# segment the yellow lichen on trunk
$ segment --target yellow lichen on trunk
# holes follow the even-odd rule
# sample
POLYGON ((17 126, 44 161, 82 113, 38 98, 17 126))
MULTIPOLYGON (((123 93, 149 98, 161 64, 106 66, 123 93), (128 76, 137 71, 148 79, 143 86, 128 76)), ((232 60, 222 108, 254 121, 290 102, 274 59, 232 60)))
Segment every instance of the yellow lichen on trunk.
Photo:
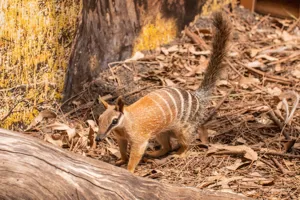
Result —
POLYGON ((157 47, 163 44, 169 43, 171 41, 176 37, 177 31, 176 20, 171 18, 170 19, 166 19, 161 16, 161 14, 156 15, 158 16, 154 16, 154 18, 150 20, 146 20, 149 22, 143 26, 139 35, 135 41, 134 48, 134 52, 145 50, 155 49, 157 47))
POLYGON ((0 126, 6 128, 14 128, 13 124, 17 125, 16 121, 22 124, 28 124, 34 117, 38 113, 37 108, 40 103, 52 101, 53 102, 60 98, 60 94, 62 90, 64 81, 64 76, 70 51, 72 39, 76 29, 77 17, 82 5, 79 1, 66 0, 58 2, 52 1, 20 0, 2 0, 0 4, 0 84, 1 107, 0 108, 0 120, 6 116, 15 103, 20 102, 6 120, 2 122, 0 121, 0 126))

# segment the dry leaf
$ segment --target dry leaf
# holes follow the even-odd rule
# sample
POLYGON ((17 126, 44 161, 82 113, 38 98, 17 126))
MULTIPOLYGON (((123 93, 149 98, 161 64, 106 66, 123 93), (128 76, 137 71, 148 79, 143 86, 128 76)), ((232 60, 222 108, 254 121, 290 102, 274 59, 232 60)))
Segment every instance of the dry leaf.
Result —
POLYGON ((191 44, 188 48, 188 51, 193 54, 196 55, 209 55, 210 53, 210 51, 196 51, 195 47, 192 45, 191 44))
POLYGON ((264 113, 260 116, 255 118, 255 120, 259 123, 266 125, 269 125, 273 123, 273 122, 270 118, 269 120, 269 116, 265 113, 264 113))
POLYGON ((252 58, 256 56, 260 50, 256 49, 251 49, 250 51, 250 55, 252 58))
POLYGON ((167 86, 176 86, 176 85, 172 80, 165 78, 164 80, 167 86))
POLYGON ((110 152, 112 154, 118 158, 119 160, 121 157, 121 155, 119 150, 114 148, 108 147, 107 148, 110 152))
POLYGON ((164 61, 166 58, 164 55, 160 55, 156 56, 156 59, 164 61))
POLYGON ((279 72, 283 70, 282 66, 279 64, 277 64, 274 69, 275 69, 276 72, 279 72))
POLYGON ((167 49, 163 47, 162 46, 161 50, 166 56, 170 54, 169 53, 167 49))
POLYGON ((52 130, 57 130, 66 131, 69 139, 70 140, 76 135, 76 131, 75 128, 72 128, 65 124, 57 122, 54 123, 47 126, 48 127, 54 129, 52 130))
POLYGON ((211 185, 208 187, 206 188, 212 188, 217 186, 221 186, 223 189, 230 188, 228 184, 233 181, 239 180, 243 178, 243 176, 237 176, 235 177, 231 177, 229 178, 223 177, 216 183, 212 185, 211 185))
POLYGON ((236 57, 240 54, 237 52, 231 52, 227 55, 230 57, 236 57))
POLYGON ((124 62, 135 61, 140 60, 138 59, 144 58, 144 54, 139 51, 137 51, 134 55, 134 56, 130 58, 125 60, 124 62))
POLYGON ((233 146, 229 146, 217 144, 212 144, 211 146, 210 144, 209 151, 208 149, 207 154, 212 154, 221 150, 224 150, 238 152, 245 152, 244 157, 252 161, 256 161, 258 157, 257 153, 254 150, 247 146, 243 145, 233 146))
POLYGON ((166 50, 170 53, 171 52, 172 53, 173 52, 177 52, 179 50, 178 45, 175 45, 170 47, 166 50))
POLYGON ((264 55, 260 55, 255 58, 263 58, 270 61, 277 61, 278 59, 274 57, 268 55, 262 54, 264 55))
POLYGON ((257 184, 261 185, 266 186, 274 185, 274 179, 266 179, 262 180, 258 180, 257 183, 257 184))
POLYGON ((273 96, 277 96, 281 95, 282 92, 280 88, 276 87, 272 88, 267 88, 267 93, 268 93, 273 96))
POLYGON ((288 41, 299 40, 299 38, 297 36, 291 35, 286 31, 283 31, 281 35, 282 40, 286 42, 288 41))
POLYGON ((63 143, 61 139, 55 140, 53 139, 51 134, 45 134, 44 137, 44 141, 48 142, 56 146, 62 147, 63 145, 63 143))
POLYGON ((255 177, 262 177, 262 175, 260 173, 256 172, 253 172, 249 173, 250 176, 255 177))
POLYGON ((81 101, 77 101, 75 100, 71 102, 73 103, 71 104, 77 105, 75 106, 80 106, 82 104, 81 101))
POLYGON ((255 84, 260 83, 259 79, 251 77, 244 77, 244 76, 240 79, 239 83, 242 88, 246 89, 253 84, 255 84))
POLYGON ((241 137, 237 139, 236 142, 242 144, 246 144, 248 142, 243 138, 241 137))
POLYGON ((241 159, 237 159, 233 165, 227 166, 225 167, 228 169, 234 171, 241 167, 242 166, 250 163, 249 161, 245 162, 242 162, 241 159))
POLYGON ((35 118, 34 119, 31 123, 26 130, 26 131, 31 129, 38 124, 45 118, 56 118, 56 113, 53 112, 49 110, 43 110, 45 111, 40 112, 38 116, 35 118))
POLYGON ((228 86, 228 81, 226 80, 218 80, 216 83, 217 86, 228 86))
POLYGON ((246 64, 247 67, 254 68, 263 67, 264 64, 259 61, 255 60, 257 61, 250 62, 246 64))
POLYGON ((300 70, 293 70, 291 73, 293 76, 299 79, 300 79, 300 70))
POLYGON ((94 132, 98 132, 98 127, 95 121, 93 120, 87 120, 88 125, 89 123, 90 128, 92 128, 94 132))

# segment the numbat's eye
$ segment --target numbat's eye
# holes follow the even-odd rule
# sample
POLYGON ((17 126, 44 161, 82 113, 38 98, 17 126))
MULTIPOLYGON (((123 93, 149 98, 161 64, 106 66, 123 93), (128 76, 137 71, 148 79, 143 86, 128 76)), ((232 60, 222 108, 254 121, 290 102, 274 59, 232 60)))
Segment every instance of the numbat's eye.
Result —
POLYGON ((112 125, 116 125, 118 123, 118 119, 113 119, 112 121, 112 125))

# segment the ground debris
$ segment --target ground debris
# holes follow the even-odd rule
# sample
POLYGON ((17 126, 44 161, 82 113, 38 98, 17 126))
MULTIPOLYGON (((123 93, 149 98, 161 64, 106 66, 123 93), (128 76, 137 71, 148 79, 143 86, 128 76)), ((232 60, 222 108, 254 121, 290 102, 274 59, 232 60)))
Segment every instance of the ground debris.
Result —
MULTIPOLYGON (((191 146, 190 153, 184 158, 176 158, 169 156, 159 159, 151 159, 145 158, 137 168, 138 175, 173 184, 233 192, 260 199, 300 199, 300 113, 299 98, 288 98, 287 93, 300 94, 299 66, 300 38, 299 27, 294 26, 296 20, 283 20, 251 13, 238 7, 231 12, 225 10, 228 14, 233 25, 232 40, 228 58, 225 63, 228 70, 223 74, 212 99, 210 108, 218 107, 218 113, 205 125, 209 131, 209 141, 211 146, 200 145, 197 139, 191 146), (212 150, 212 146, 219 150, 212 150)), ((106 96, 108 100, 115 100, 119 95, 123 95, 127 103, 131 103, 150 91, 165 86, 177 86, 190 90, 196 90, 200 85, 210 54, 209 48, 212 32, 209 28, 197 26, 202 23, 195 22, 192 26, 187 28, 184 35, 178 40, 173 43, 149 52, 139 52, 131 58, 123 62, 110 63, 110 70, 100 78, 89 85, 85 91, 69 102, 73 109, 67 113, 62 113, 57 107, 54 115, 50 119, 40 116, 31 124, 27 133, 39 132, 46 141, 78 153, 113 164, 120 158, 118 147, 113 135, 109 136, 106 140, 96 145, 94 138, 98 129, 96 120, 101 110, 97 102, 89 98, 95 85, 104 85, 101 96, 106 96), (202 33, 196 30, 207 30, 202 33), (112 90, 116 85, 118 90, 112 90)), ((149 144, 150 148, 156 149, 157 145, 154 141, 149 144)))

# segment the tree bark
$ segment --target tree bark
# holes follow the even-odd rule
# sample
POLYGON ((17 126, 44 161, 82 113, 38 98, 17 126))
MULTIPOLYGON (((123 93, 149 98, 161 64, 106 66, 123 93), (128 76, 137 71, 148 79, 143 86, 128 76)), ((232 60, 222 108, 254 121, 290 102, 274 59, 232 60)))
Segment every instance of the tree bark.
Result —
POLYGON ((29 136, 2 129, 0 129, 0 199, 205 199, 209 200, 222 199, 249 199, 238 195, 209 191, 199 190, 195 188, 187 187, 179 187, 160 183, 156 181, 138 177, 125 170, 97 160, 81 156, 54 146, 29 136))
POLYGON ((100 73, 107 68, 110 62, 123 60, 131 56, 134 41, 144 23, 150 18, 154 19, 157 14, 161 13, 163 17, 176 19, 179 30, 186 24, 193 19, 199 9, 205 0, 83 0, 83 6, 82 13, 71 54, 64 86, 64 101, 83 89, 84 84, 88 83, 97 78, 100 73))

